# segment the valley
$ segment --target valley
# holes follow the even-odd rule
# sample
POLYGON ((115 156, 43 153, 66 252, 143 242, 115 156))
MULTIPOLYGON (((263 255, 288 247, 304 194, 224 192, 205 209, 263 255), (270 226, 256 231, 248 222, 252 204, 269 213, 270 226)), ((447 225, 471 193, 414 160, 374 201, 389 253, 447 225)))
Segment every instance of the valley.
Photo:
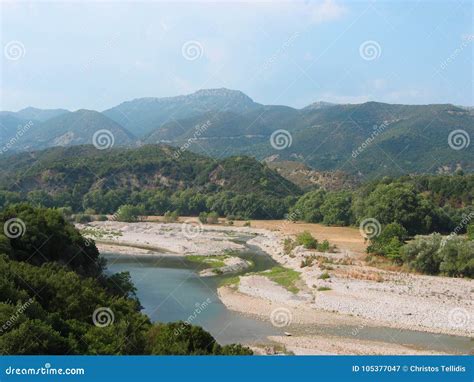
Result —
POLYGON ((408 274, 369 266, 364 260, 365 245, 357 230, 326 227, 315 224, 290 223, 286 221, 251 221, 251 227, 232 227, 220 225, 201 225, 196 218, 182 218, 182 223, 157 223, 163 218, 151 217, 146 223, 95 222, 77 226, 88 236, 95 239, 101 253, 106 255, 112 270, 131 269, 133 280, 135 266, 140 273, 135 282, 145 290, 137 292, 145 298, 145 311, 160 321, 185 319, 204 298, 192 300, 193 292, 186 292, 188 283, 195 288, 204 283, 203 291, 212 291, 209 296, 213 303, 201 311, 193 319, 224 343, 237 341, 250 346, 257 352, 274 351, 268 349, 282 349, 299 354, 426 354, 470 352, 471 323, 461 325, 453 318, 453 314, 471 316, 474 312, 474 306, 464 292, 473 288, 472 280, 466 280, 408 274), (233 272, 228 275, 218 273, 199 282, 197 273, 204 265, 198 266, 189 261, 196 254, 205 255, 211 259, 230 251, 235 256, 250 249, 259 248, 262 256, 270 256, 275 264, 296 272, 295 289, 291 292, 266 274, 276 266, 266 261, 262 263, 257 256, 243 258, 258 261, 259 266, 233 272), (286 255, 283 246, 284 237, 292 237, 309 229, 320 242, 328 238, 339 247, 335 253, 316 252, 297 247, 286 255), (160 286, 162 281, 175 273, 177 269, 192 269, 191 273, 173 284, 158 288, 161 296, 147 297, 152 284, 160 286), (227 309, 242 315, 224 320, 226 326, 214 326, 222 315, 229 315, 229 311, 222 311, 222 302, 227 309), (301 268, 300 261, 314 255, 318 256, 318 265, 301 268), (158 279, 154 278, 155 269, 164 273, 158 279), (329 274, 327 279, 320 278, 323 273, 329 274), (113 231, 104 242, 102 237, 113 231), (142 248, 143 244, 149 245, 149 249, 142 248), (153 250, 160 244, 160 251, 153 250), (255 323, 246 320, 257 319, 255 323))

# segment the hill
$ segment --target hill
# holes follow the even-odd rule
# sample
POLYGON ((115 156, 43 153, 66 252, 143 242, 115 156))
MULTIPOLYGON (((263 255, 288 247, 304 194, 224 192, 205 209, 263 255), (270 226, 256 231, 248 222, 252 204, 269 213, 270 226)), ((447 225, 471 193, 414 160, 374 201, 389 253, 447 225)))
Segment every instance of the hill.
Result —
POLYGON ((114 213, 120 205, 143 203, 150 213, 163 213, 169 210, 176 210, 183 214, 217 209, 224 216, 230 213, 253 217, 258 209, 260 215, 282 216, 288 204, 282 199, 301 195, 300 189, 263 164, 249 157, 237 156, 218 161, 211 158, 185 151, 179 152, 174 148, 163 145, 147 145, 136 149, 115 148, 107 150, 98 150, 92 146, 59 147, 31 153, 11 155, 0 160, 1 175, 0 180, 0 206, 3 198, 16 198, 49 207, 70 207, 77 212, 89 207, 100 213, 114 213))
POLYGON ((108 142, 100 142, 101 135, 96 136, 96 143, 99 145, 113 142, 113 144, 122 146, 134 144, 135 138, 131 133, 118 124, 97 111, 87 110, 82 109, 74 112, 65 113, 40 123, 34 123, 32 127, 20 138, 15 146, 15 150, 35 150, 48 147, 61 146, 67 146, 87 144, 91 144, 96 133, 101 130, 108 130, 103 138, 108 142))

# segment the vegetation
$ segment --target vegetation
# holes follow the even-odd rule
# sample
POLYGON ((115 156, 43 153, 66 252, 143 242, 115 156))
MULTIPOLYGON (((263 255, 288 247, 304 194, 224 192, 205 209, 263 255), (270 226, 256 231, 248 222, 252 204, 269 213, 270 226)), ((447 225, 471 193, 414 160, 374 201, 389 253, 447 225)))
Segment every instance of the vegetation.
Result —
POLYGON ((368 217, 375 219, 383 226, 393 223, 401 225, 409 235, 426 234, 434 232, 449 233, 459 226, 461 234, 466 231, 466 224, 461 224, 467 215, 474 214, 474 207, 473 203, 474 175, 465 175, 459 173, 454 175, 435 176, 431 175, 415 176, 406 176, 399 178, 385 178, 367 183, 351 193, 345 192, 329 192, 322 190, 311 191, 300 197, 294 206, 290 208, 289 216, 295 216, 307 222, 318 223, 329 225, 357 225, 368 217))
MULTIPOLYGON (((324 252, 333 251, 335 248, 335 246, 331 246, 327 239, 320 243, 312 236, 310 232, 305 231, 299 234, 298 233, 295 243, 297 245, 303 245, 307 249, 314 249, 320 252, 324 252)), ((289 242, 286 244, 288 249, 291 247, 289 242)))
POLYGON ((35 157, 17 155, 0 161, 3 172, 0 182, 0 207, 26 200, 33 205, 47 207, 67 207, 79 214, 90 208, 100 214, 114 214, 122 205, 142 206, 145 215, 162 215, 168 211, 175 211, 180 215, 197 216, 201 212, 212 212, 211 218, 232 215, 239 219, 262 218, 281 218, 300 193, 299 188, 256 160, 246 157, 234 157, 219 161, 185 151, 177 158, 173 155, 176 149, 166 146, 146 146, 136 149, 115 149, 100 151, 91 146, 78 146, 66 148, 54 148, 35 153, 35 157))
POLYGON ((136 222, 140 220, 141 216, 145 215, 144 214, 144 209, 143 205, 137 206, 130 205, 126 204, 121 206, 114 215, 115 219, 119 221, 126 222, 136 222))
POLYGON ((435 275, 440 274, 459 277, 474 277, 474 242, 457 236, 445 238, 438 234, 434 234, 427 236, 416 236, 414 240, 406 244, 401 250, 401 260, 411 268, 422 273, 435 275))
POLYGON ((13 219, 21 219, 24 225, 21 231, 15 231, 15 235, 7 236, 4 231, 0 231, 0 321, 8 324, 1 327, 0 354, 198 354, 241 355, 251 354, 250 350, 239 345, 219 346, 209 333, 200 328, 182 323, 151 324, 147 316, 139 312, 141 308, 128 272, 108 276, 103 271, 105 265, 92 241, 84 239, 71 223, 67 222, 59 210, 36 208, 24 204, 10 206, 0 213, 0 226, 13 219), (105 324, 95 312, 102 309, 108 314, 105 324))
POLYGON ((206 224, 217 224, 218 222, 219 215, 215 212, 201 212, 199 215, 199 219, 201 223, 206 224))
POLYGON ((225 266, 225 262, 223 261, 229 256, 225 255, 214 255, 210 256, 200 255, 190 255, 185 258, 188 260, 196 263, 203 264, 209 267, 214 268, 219 268, 225 266))
POLYGON ((324 280, 329 279, 330 277, 330 275, 326 272, 322 273, 318 278, 324 280))
POLYGON ((397 223, 392 223, 385 226, 382 230, 380 234, 372 238, 368 247, 367 252, 385 256, 396 262, 401 263, 400 250, 408 237, 408 232, 403 226, 397 223))
POLYGON ((265 276, 276 283, 282 286, 288 290, 293 293, 298 293, 299 289, 296 284, 300 279, 300 273, 290 269, 280 266, 275 266, 269 270, 261 272, 260 274, 265 276))

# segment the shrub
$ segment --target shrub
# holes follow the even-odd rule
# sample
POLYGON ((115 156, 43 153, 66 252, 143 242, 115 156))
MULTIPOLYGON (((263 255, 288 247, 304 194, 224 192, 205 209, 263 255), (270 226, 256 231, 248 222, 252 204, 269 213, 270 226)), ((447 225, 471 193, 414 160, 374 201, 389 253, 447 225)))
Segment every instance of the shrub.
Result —
POLYGON ((206 224, 207 223, 208 215, 206 212, 201 212, 199 215, 199 221, 204 224, 206 224))
POLYGON ((330 275, 326 272, 322 273, 318 278, 324 280, 329 279, 330 277, 330 275))
POLYGON ((177 222, 179 218, 177 211, 172 211, 174 212, 167 211, 164 215, 164 221, 167 223, 177 222))
POLYGON ((218 219, 219 215, 215 212, 210 212, 207 216, 207 223, 210 224, 216 224, 218 223, 218 219))
POLYGON ((284 253, 287 255, 289 255, 295 247, 296 245, 295 240, 294 242, 291 238, 288 238, 284 239, 284 253))
POLYGON ((318 251, 323 252, 329 251, 330 249, 330 244, 328 240, 324 240, 323 242, 318 244, 317 247, 318 251))
POLYGON ((313 264, 314 258, 315 260, 314 256, 307 256, 309 257, 305 257, 302 261, 300 267, 301 268, 312 266, 313 264))
POLYGON ((304 231, 298 235, 296 241, 298 245, 302 245, 307 249, 317 249, 318 243, 317 241, 308 231, 304 231))
POLYGON ((83 224, 91 222, 92 220, 91 216, 84 214, 76 214, 74 218, 74 220, 76 223, 80 223, 83 224))
POLYGON ((251 226, 251 222, 250 221, 246 221, 244 224, 244 227, 250 227, 251 226))
POLYGON ((385 256, 400 264, 402 261, 400 254, 400 249, 408 237, 408 232, 403 226, 397 223, 391 223, 384 227, 379 235, 372 238, 370 244, 367 248, 367 252, 370 253, 385 256))
POLYGON ((140 216, 144 214, 144 206, 122 205, 117 211, 115 214, 115 217, 117 221, 128 222, 136 222, 140 220, 140 216))

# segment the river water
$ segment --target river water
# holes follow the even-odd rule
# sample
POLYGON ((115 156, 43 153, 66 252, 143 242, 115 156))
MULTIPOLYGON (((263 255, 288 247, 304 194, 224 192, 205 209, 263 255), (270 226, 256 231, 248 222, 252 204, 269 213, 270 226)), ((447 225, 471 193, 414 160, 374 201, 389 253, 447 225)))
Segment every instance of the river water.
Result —
MULTIPOLYGON (((149 316, 152 321, 167 322, 186 320, 191 324, 201 326, 210 333, 222 344, 234 343, 257 344, 268 343, 267 335, 283 335, 284 329, 273 327, 270 323, 242 315, 227 309, 217 296, 217 289, 224 276, 206 277, 198 277, 198 271, 204 269, 202 265, 189 261, 184 257, 171 256, 108 254, 103 256, 108 260, 108 272, 114 273, 128 270, 137 289, 137 295, 143 307, 143 312, 149 316)), ((347 338, 349 342, 355 338, 402 344, 419 349, 426 349, 449 353, 459 353, 466 354, 471 351, 474 343, 470 338, 380 327, 334 326, 330 325, 319 327, 312 324, 290 329, 297 334, 332 335, 347 338)), ((271 268, 276 262, 256 247, 247 246, 247 250, 238 255, 252 261, 254 265, 246 271, 256 272, 271 268)))

